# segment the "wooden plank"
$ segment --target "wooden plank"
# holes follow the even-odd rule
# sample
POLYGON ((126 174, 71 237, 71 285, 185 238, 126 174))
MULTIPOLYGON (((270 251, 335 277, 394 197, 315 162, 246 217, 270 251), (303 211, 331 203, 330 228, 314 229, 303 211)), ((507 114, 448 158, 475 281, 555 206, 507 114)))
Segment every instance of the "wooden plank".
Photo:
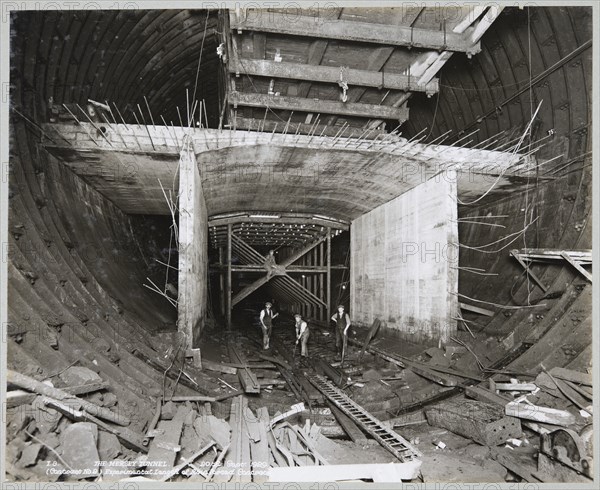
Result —
POLYGON ((218 400, 214 397, 207 396, 201 395, 186 395, 182 396, 174 396, 169 399, 170 401, 177 402, 193 401, 196 402, 214 402, 218 400))
POLYGON ((455 377, 446 375, 437 371, 431 369, 406 360, 402 361, 407 365, 407 369, 409 369, 415 373, 443 386, 456 386, 461 382, 455 377))
POLYGON ((505 411, 506 415, 520 418, 554 425, 567 426, 574 424, 576 420, 575 416, 569 412, 525 403, 521 403, 514 401, 516 402, 509 402, 505 407, 505 411))
MULTIPOLYGON (((29 404, 38 396, 37 394, 22 390, 12 390, 7 392, 6 399, 7 408, 13 408, 25 404, 29 404)), ((62 388, 63 391, 72 395, 81 395, 109 388, 110 386, 108 382, 102 381, 103 382, 98 382, 62 388)))
MULTIPOLYGON (((337 229, 345 231, 349 230, 349 224, 343 221, 339 221, 334 219, 323 219, 310 214, 296 213, 280 213, 276 216, 271 217, 265 216, 258 217, 247 213, 241 213, 235 216, 215 217, 210 219, 208 223, 209 228, 241 223, 276 224, 313 224, 317 226, 333 226, 333 229, 337 229)), ((238 237, 233 238, 238 239, 238 237)))
MULTIPOLYGON (((185 418, 189 410, 185 406, 181 406, 172 420, 160 420, 156 430, 163 433, 159 436, 154 437, 150 445, 147 461, 154 463, 158 463, 161 465, 150 467, 159 471, 167 471, 173 468, 177 456, 179 444, 185 418)), ((161 480, 162 474, 149 473, 148 478, 156 480, 161 480)))
POLYGON ((240 413, 242 418, 240 426, 241 430, 237 440, 238 464, 234 466, 235 471, 232 480, 235 482, 246 482, 251 481, 251 477, 249 473, 251 466, 250 442, 247 430, 244 427, 245 423, 243 419, 246 412, 247 404, 247 399, 243 396, 238 398, 243 402, 240 413))
POLYGON ((537 385, 530 383, 497 383, 490 379, 490 389, 493 391, 497 390, 504 391, 527 391, 529 392, 537 390, 537 385))
POLYGON ((262 483, 268 480, 268 470, 270 462, 270 448, 267 431, 268 432, 269 417, 267 407, 263 407, 257 410, 257 420, 259 435, 259 441, 252 441, 250 446, 252 459, 253 481, 257 483, 262 483))
POLYGON ((207 451, 209 449, 216 444, 215 441, 210 441, 209 443, 173 468, 165 474, 161 476, 160 481, 166 481, 171 478, 177 474, 187 466, 192 465, 194 461, 207 451))
POLYGON ((202 364, 204 368, 212 371, 224 373, 229 374, 237 374, 237 368, 223 363, 216 362, 210 361, 206 359, 203 359, 202 364))
POLYGON ((363 360, 362 359, 367 348, 372 339, 377 332, 381 324, 381 322, 377 317, 373 322, 372 326, 370 327, 362 347, 359 353, 359 359, 363 360))
POLYGON ((568 385, 564 380, 558 379, 554 379, 555 382, 559 389, 565 396, 569 400, 576 406, 592 415, 591 410, 591 403, 582 397, 580 393, 579 393, 568 385))
POLYGON ((318 358, 311 361, 313 366, 317 372, 326 376, 334 382, 338 387, 344 387, 347 383, 347 377, 342 370, 336 369, 323 359, 318 358))
POLYGON ((552 376, 571 382, 588 386, 593 386, 593 380, 592 375, 589 374, 560 367, 553 367, 549 372, 552 376))
POLYGON ((339 101, 310 99, 286 96, 272 96, 265 94, 234 92, 229 94, 229 103, 235 107, 242 106, 289 110, 297 112, 306 112, 332 114, 365 118, 392 119, 403 122, 408 119, 409 111, 407 107, 396 107, 359 103, 344 103, 339 101))
POLYGON ((230 222, 227 226, 227 235, 226 258, 227 271, 225 277, 225 299, 226 321, 226 329, 231 329, 232 292, 232 274, 231 270, 232 260, 232 225, 230 222))
POLYGON ((332 403, 327 401, 328 406, 338 422, 352 441, 356 443, 365 444, 369 441, 367 438, 357 425, 347 416, 332 403))
POLYGON ((259 352, 258 357, 264 360, 266 360, 283 367, 285 369, 290 370, 292 369, 291 365, 282 359, 264 354, 259 352))
POLYGON ((81 411, 73 408, 71 399, 66 403, 46 397, 44 397, 42 402, 46 405, 56 409, 71 419, 78 421, 86 421, 94 423, 107 432, 116 435, 123 446, 138 452, 148 453, 148 449, 144 446, 142 436, 125 427, 118 427, 110 426, 86 412, 85 410, 81 411))
POLYGON ((259 429, 259 423, 251 409, 247 405, 243 412, 243 417, 246 431, 247 431, 250 440, 255 442, 259 441, 261 437, 259 429))
POLYGON ((535 283, 541 288, 543 292, 547 292, 548 288, 534 272, 530 269, 529 264, 525 263, 525 262, 517 250, 512 250, 511 253, 535 283))
POLYGON ((491 317, 495 315, 495 312, 494 312, 490 310, 460 302, 459 301, 459 305, 461 309, 472 312, 480 314, 491 317))
POLYGON ((237 371, 239 381, 246 393, 260 393, 260 385, 255 375, 247 365, 242 355, 235 347, 232 343, 228 343, 229 356, 232 362, 244 365, 245 367, 237 371))
POLYGON ((12 370, 7 370, 7 374, 6 379, 8 383, 20 388, 40 394, 54 399, 61 400, 67 403, 75 400, 83 409, 92 414, 107 421, 123 426, 129 425, 130 420, 122 414, 116 413, 107 408, 95 404, 83 399, 74 396, 60 389, 55 388, 32 378, 12 370))
MULTIPOLYGON (((231 73, 252 75, 273 78, 280 78, 331 83, 337 83, 340 79, 340 68, 331 66, 316 66, 299 63, 277 62, 269 60, 232 59, 228 69, 231 73)), ((431 96, 439 91, 438 79, 434 79, 424 85, 420 85, 416 79, 407 75, 386 72, 384 77, 382 72, 377 71, 361 70, 345 68, 344 79, 350 86, 380 87, 397 90, 424 92, 431 96)))
POLYGON ((247 30, 307 37, 330 39, 395 46, 409 46, 417 48, 437 50, 441 49, 476 54, 481 50, 479 44, 457 33, 438 30, 417 29, 403 26, 350 21, 304 16, 282 14, 265 11, 263 15, 259 14, 250 15, 243 19, 238 18, 232 11, 230 16, 231 28, 237 30, 247 30))
POLYGON ((579 264, 577 260, 576 260, 571 257, 569 252, 565 251, 563 251, 562 253, 561 251, 561 256, 570 264, 581 274, 591 283, 592 283, 592 275, 579 264))
POLYGON ((465 395, 468 397, 479 401, 491 403, 504 407, 507 403, 511 401, 510 398, 497 394, 481 386, 469 386, 465 388, 465 395))
POLYGON ((525 466, 516 459, 510 452, 510 450, 502 451, 497 448, 491 448, 491 457, 503 466, 523 479, 528 482, 538 482, 539 480, 531 473, 537 469, 534 461, 531 467, 525 466))
POLYGON ((591 401, 593 400, 593 393, 592 393, 585 388, 574 383, 568 381, 564 381, 568 386, 577 392, 584 397, 591 401))

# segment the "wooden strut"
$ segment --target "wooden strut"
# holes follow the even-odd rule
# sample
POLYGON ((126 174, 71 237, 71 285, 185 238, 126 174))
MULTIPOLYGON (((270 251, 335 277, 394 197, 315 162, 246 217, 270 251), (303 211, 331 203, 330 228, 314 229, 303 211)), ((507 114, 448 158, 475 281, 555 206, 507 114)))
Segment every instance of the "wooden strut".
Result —
MULTIPOLYGON (((325 304, 321 299, 317 297, 311 292, 296 281, 287 274, 286 267, 290 265, 294 262, 317 246, 327 238, 322 237, 317 240, 307 245, 293 254, 278 265, 278 273, 271 276, 267 274, 253 283, 247 286, 236 294, 231 301, 231 306, 233 307, 242 300, 275 277, 286 277, 287 285, 300 292, 310 297, 314 300, 318 300, 318 303, 325 304)), ((264 257, 252 247, 244 242, 243 240, 235 235, 231 237, 239 247, 244 249, 248 253, 248 257, 254 258, 254 261, 264 261, 264 257)))

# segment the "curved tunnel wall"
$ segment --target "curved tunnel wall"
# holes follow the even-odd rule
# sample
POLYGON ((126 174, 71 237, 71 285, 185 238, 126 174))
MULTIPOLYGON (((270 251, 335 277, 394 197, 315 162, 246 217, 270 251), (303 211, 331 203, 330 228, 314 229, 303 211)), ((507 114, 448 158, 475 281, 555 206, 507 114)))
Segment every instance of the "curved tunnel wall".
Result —
MULTIPOLYGON (((430 127, 432 139, 451 129, 458 139, 477 129, 478 133, 469 138, 475 144, 502 132, 519 137, 541 101, 541 107, 532 127, 532 141, 544 139, 545 146, 536 154, 538 163, 559 157, 538 169, 539 179, 532 177, 530 190, 515 193, 496 202, 477 202, 459 207, 459 217, 504 216, 488 220, 505 228, 463 223, 459 225, 460 244, 480 249, 460 248, 459 265, 482 269, 489 276, 460 270, 459 292, 471 298, 511 306, 534 304, 569 291, 573 283, 585 283, 569 264, 534 265, 532 269, 549 289, 546 294, 525 275, 521 266, 509 254, 510 249, 541 248, 573 250, 592 248, 591 194, 592 174, 592 85, 591 8, 569 7, 523 9, 507 8, 482 39, 482 52, 470 59, 455 54, 440 73, 440 94, 430 100, 412 99, 411 117, 406 126, 409 134, 415 134, 424 127, 430 127), (533 221, 523 236, 518 233, 533 221)), ((488 322, 488 332, 504 336, 523 321, 531 326, 540 322, 547 308, 521 310, 503 309, 492 319, 474 315, 465 315, 479 326, 488 322)), ((577 315, 591 327, 591 301, 577 315)), ((467 302, 485 307, 470 300, 463 298, 467 302)))

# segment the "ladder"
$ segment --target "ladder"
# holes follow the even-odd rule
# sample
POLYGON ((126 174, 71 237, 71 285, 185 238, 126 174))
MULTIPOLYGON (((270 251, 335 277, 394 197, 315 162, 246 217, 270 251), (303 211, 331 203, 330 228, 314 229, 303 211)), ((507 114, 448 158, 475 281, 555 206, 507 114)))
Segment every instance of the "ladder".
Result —
POLYGON ((387 427, 379 420, 373 416, 352 400, 342 391, 321 375, 305 374, 309 381, 341 410, 350 417, 365 431, 372 436, 386 449, 403 462, 408 461, 413 461, 423 454, 402 437, 394 431, 387 427))

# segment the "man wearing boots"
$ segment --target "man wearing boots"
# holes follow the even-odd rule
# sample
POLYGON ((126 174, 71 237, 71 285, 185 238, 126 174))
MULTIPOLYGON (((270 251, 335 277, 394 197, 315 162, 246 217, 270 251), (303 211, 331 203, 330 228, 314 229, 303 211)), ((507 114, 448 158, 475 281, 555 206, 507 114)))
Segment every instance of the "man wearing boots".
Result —
POLYGON ((269 301, 265 303, 265 309, 261 310, 260 317, 261 326, 263 333, 263 349, 269 349, 269 343, 272 330, 272 320, 278 316, 278 313, 273 313, 272 309, 272 305, 269 301))
POLYGON ((331 320, 336 323, 335 331, 336 341, 336 349, 340 355, 344 353, 347 345, 347 335, 351 322, 349 315, 345 313, 343 305, 338 305, 338 312, 331 317, 331 320))

